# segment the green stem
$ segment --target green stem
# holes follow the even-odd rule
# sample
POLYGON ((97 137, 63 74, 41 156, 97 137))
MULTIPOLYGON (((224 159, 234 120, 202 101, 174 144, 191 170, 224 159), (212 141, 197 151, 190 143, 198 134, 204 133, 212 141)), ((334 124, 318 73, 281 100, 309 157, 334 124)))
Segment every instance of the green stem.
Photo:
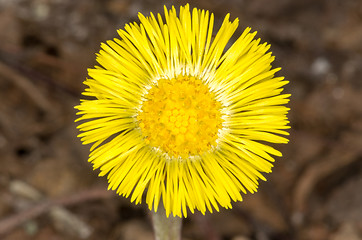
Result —
POLYGON ((166 213, 163 205, 162 202, 159 205, 157 212, 152 212, 153 227, 154 229, 155 235, 155 239, 158 240, 181 240, 181 233, 182 219, 179 217, 175 217, 170 214, 169 217, 166 217, 166 213))

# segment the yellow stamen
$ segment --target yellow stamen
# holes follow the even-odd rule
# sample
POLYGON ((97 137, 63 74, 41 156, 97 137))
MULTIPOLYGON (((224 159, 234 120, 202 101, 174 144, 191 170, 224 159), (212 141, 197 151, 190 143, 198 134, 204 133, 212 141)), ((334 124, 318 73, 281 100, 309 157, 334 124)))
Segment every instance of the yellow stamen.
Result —
POLYGON ((193 77, 184 76, 180 76, 175 79, 161 79, 155 84, 151 88, 147 94, 138 115, 139 125, 143 135, 147 142, 153 147, 159 148, 173 158, 187 158, 194 155, 199 155, 215 146, 218 132, 222 128, 221 108, 221 104, 216 100, 214 95, 202 81, 193 77))

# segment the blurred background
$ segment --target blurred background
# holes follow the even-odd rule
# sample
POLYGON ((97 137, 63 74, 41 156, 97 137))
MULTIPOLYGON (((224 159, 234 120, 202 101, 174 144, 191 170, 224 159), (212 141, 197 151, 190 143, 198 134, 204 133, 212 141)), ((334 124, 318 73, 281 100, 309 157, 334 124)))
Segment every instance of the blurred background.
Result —
MULTIPOLYGON (((99 178, 87 161, 89 146, 82 146, 77 136, 74 106, 79 103, 80 94, 84 88, 83 81, 87 75, 86 69, 95 65, 95 53, 99 51, 100 42, 116 37, 116 29, 121 28, 129 21, 137 21, 137 13, 163 12, 163 5, 184 5, 185 1, 127 0, 0 0, 0 239, 12 240, 25 239, 47 240, 70 239, 152 240, 153 236, 149 213, 144 204, 136 206, 128 200, 106 191, 106 178, 99 178)), ((290 105, 291 134, 289 145, 277 146, 283 153, 283 157, 277 159, 272 174, 267 175, 268 182, 261 182, 259 193, 246 195, 243 202, 233 203, 233 210, 225 210, 204 216, 197 214, 191 215, 184 221, 183 239, 198 240, 291 240, 295 239, 316 240, 362 240, 362 21, 362 0, 228 0, 199 0, 190 2, 191 7, 207 9, 214 13, 217 27, 227 13, 231 13, 231 19, 238 17, 240 24, 237 34, 249 26, 258 32, 258 36, 272 45, 271 49, 276 58, 274 67, 283 66, 280 74, 291 80, 285 91, 292 94, 290 105)))

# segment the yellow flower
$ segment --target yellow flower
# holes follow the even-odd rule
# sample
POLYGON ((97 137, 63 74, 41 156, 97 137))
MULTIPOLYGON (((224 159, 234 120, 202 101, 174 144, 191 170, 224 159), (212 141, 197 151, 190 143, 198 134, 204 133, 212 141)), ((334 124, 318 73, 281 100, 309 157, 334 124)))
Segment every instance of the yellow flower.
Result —
POLYGON ((256 32, 250 33, 250 28, 246 29, 236 41, 229 46, 230 40, 238 26, 238 18, 230 23, 228 14, 217 33, 213 36, 214 16, 207 11, 194 8, 191 13, 188 5, 180 8, 179 17, 174 7, 170 11, 165 7, 165 16, 150 14, 149 18, 139 13, 140 23, 128 23, 123 30, 118 30, 119 38, 102 45, 97 60, 100 65, 88 70, 90 78, 83 83, 89 87, 83 93, 86 97, 77 108, 81 117, 76 120, 88 120, 78 126, 82 132, 79 136, 84 144, 92 143, 89 159, 95 169, 100 169, 100 176, 108 175, 109 188, 126 197, 131 196, 131 201, 137 204, 141 202, 144 193, 149 208, 156 210, 162 200, 167 214, 187 217, 187 207, 193 214, 196 209, 203 213, 220 207, 231 208, 231 201, 242 201, 242 193, 257 191, 258 179, 266 180, 262 174, 271 172, 273 156, 281 156, 281 153, 265 143, 288 143, 287 139, 279 135, 289 135, 284 129, 289 128, 286 115, 289 109, 285 105, 289 100, 289 94, 280 94, 288 81, 274 75, 280 68, 272 69, 271 64, 275 58, 268 51, 271 46, 254 39, 256 32))

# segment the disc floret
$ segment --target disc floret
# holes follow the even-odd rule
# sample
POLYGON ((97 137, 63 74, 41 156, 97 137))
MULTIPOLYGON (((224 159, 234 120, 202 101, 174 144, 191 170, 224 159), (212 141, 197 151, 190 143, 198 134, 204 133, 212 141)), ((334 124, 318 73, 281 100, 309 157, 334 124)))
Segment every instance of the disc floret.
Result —
POLYGON ((185 159, 194 155, 199 155, 217 145, 216 141, 218 137, 218 133, 222 126, 221 104, 215 98, 215 96, 201 80, 194 77, 184 76, 180 76, 172 79, 161 79, 154 84, 145 96, 145 100, 142 104, 141 110, 138 115, 139 125, 146 142, 153 147, 158 148, 169 155, 172 158, 181 158, 185 159))

